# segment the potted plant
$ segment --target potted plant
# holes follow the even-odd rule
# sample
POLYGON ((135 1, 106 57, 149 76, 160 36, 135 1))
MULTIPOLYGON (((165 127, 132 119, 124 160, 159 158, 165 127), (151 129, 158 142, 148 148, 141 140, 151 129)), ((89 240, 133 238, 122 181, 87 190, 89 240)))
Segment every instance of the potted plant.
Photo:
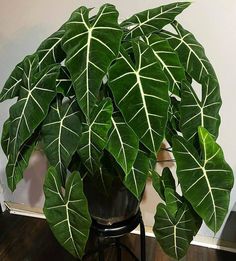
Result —
POLYGON ((113 182, 117 179, 140 201, 148 176, 152 178, 154 187, 164 201, 157 206, 153 230, 159 243, 167 254, 177 259, 184 256, 193 237, 199 229, 203 220, 212 231, 217 232, 222 224, 228 210, 230 191, 233 185, 233 176, 231 168, 224 159, 223 151, 216 142, 220 123, 219 111, 221 104, 219 85, 213 68, 206 56, 203 48, 192 34, 175 21, 176 16, 189 6, 190 2, 179 2, 166 5, 141 12, 122 22, 118 23, 118 13, 115 6, 108 4, 103 5, 95 16, 90 15, 91 8, 81 7, 74 11, 69 19, 59 30, 43 41, 34 54, 28 56, 16 66, 3 88, 0 97, 1 102, 7 99, 17 97, 16 103, 11 106, 9 119, 4 123, 2 135, 2 147, 8 159, 6 170, 9 188, 13 191, 22 177, 32 152, 38 148, 43 150, 47 157, 49 166, 44 185, 45 197, 44 213, 51 228, 59 243, 73 255, 82 258, 91 225, 88 200, 89 194, 84 192, 84 183, 93 184, 94 199, 91 204, 96 203, 96 194, 99 190, 110 196, 114 191, 113 182), (181 195, 176 192, 176 184, 170 169, 165 168, 160 176, 154 169, 157 154, 161 149, 173 153, 177 168, 176 173, 182 191, 181 195), (164 138, 171 147, 166 149, 161 146, 164 138), (195 84, 201 91, 201 98, 196 93, 194 88, 195 84), (171 25, 170 31, 163 29, 167 25, 171 25))

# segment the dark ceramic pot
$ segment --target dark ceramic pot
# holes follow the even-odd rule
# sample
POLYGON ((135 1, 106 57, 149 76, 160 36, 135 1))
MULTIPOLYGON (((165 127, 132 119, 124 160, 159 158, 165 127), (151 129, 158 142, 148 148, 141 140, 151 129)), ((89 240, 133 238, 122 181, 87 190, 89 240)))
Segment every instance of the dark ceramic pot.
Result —
POLYGON ((140 203, 137 199, 122 183, 119 178, 115 178, 112 183, 112 188, 108 194, 103 193, 96 184, 89 182, 89 180, 84 179, 84 192, 87 198, 91 217, 101 224, 106 225, 111 225, 114 223, 123 221, 127 219, 136 214, 139 208, 140 203))

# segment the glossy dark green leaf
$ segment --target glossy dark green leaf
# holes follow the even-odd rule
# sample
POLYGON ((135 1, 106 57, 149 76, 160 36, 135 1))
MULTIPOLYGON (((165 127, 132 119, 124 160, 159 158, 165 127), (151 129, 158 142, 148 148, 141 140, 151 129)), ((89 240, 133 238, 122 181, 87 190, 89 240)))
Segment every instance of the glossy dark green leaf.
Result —
POLYGON ((201 155, 199 155, 194 147, 182 137, 179 136, 174 138, 173 143, 173 150, 177 165, 177 174, 180 185, 185 198, 190 202, 194 209, 212 231, 217 232, 222 224, 228 211, 230 191, 233 185, 233 175, 230 167, 225 160, 222 149, 219 146, 208 131, 202 127, 199 127, 198 132, 201 149, 201 155))
POLYGON ((59 70, 59 66, 51 66, 47 67, 42 71, 36 74, 38 65, 38 59, 36 55, 33 55, 25 58, 23 65, 23 69, 24 73, 18 100, 15 104, 11 106, 10 111, 10 119, 11 123, 10 128, 10 150, 13 161, 17 158, 17 155, 21 147, 28 138, 33 134, 35 130, 44 119, 47 115, 50 104, 56 94, 55 87, 56 89, 56 80, 59 70))
POLYGON ((178 97, 180 94, 181 87, 181 83, 185 78, 185 72, 177 54, 170 45, 167 40, 155 34, 154 34, 144 37, 144 38, 148 45, 152 48, 154 52, 156 57, 160 63, 162 68, 166 75, 169 81, 169 91, 173 94, 177 95, 178 97))
POLYGON ((155 217, 155 223, 153 229, 154 235, 155 233, 156 238, 165 252, 170 256, 178 260, 185 256, 188 248, 193 238, 193 220, 189 209, 186 204, 182 204, 178 209, 175 215, 172 215, 167 206, 161 203, 157 207, 155 217))
POLYGON ((76 258, 82 258, 88 238, 91 224, 91 219, 89 214, 87 200, 83 191, 83 184, 80 176, 78 172, 73 172, 68 178, 66 184, 64 194, 62 191, 62 185, 60 173, 57 173, 55 168, 50 167, 46 176, 44 187, 45 199, 44 209, 43 210, 53 234, 61 245, 76 258))
POLYGON ((135 65, 124 50, 121 50, 120 56, 115 64, 111 68, 109 72, 109 85, 112 91, 116 103, 128 125, 132 128, 143 144, 151 151, 156 154, 163 140, 166 123, 169 104, 168 87, 168 83, 165 75, 151 48, 143 42, 139 41, 133 41, 133 49, 135 57, 135 65))
POLYGON ((124 39, 132 39, 139 36, 143 35, 147 35, 156 31, 157 31, 161 30, 164 26, 172 22, 178 14, 179 14, 186 8, 190 5, 190 2, 175 2, 177 3, 173 3, 165 5, 155 8, 143 11, 134 15, 128 19, 123 22, 122 22, 121 26, 124 27, 128 29, 126 35, 125 33, 124 39))
POLYGON ((70 162, 73 155, 77 149, 79 142, 81 131, 81 124, 79 116, 79 112, 77 102, 75 98, 71 101, 61 102, 60 98, 57 98, 55 102, 51 105, 50 110, 48 114, 43 123, 42 128, 41 134, 43 141, 44 150, 48 159, 50 165, 55 167, 56 171, 61 174, 62 180, 64 180, 63 173, 66 173, 66 169, 70 162))
POLYGON ((212 75, 216 78, 215 72, 206 55, 204 49, 200 43, 196 39, 193 34, 186 30, 178 23, 174 23, 173 25, 176 30, 177 34, 174 34, 166 31, 162 31, 159 35, 167 39, 174 50, 178 53, 180 60, 188 74, 197 82, 202 83, 204 78, 208 75, 212 75))
POLYGON ((147 178, 149 173, 149 159, 145 153, 139 150, 139 151, 133 166, 131 169, 131 170, 125 177, 124 181, 123 181, 125 185, 137 198, 138 199, 140 199, 145 187, 147 178))
POLYGON ((183 82, 183 87, 181 92, 182 96, 180 107, 180 127, 184 137, 189 141, 193 141, 194 138, 197 138, 198 126, 201 126, 207 129, 216 139, 218 135, 218 133, 220 122, 219 110, 222 103, 218 83, 213 77, 209 76, 204 79, 202 90, 202 97, 200 101, 194 90, 188 82, 183 82))
POLYGON ((91 23, 89 20, 89 12, 90 10, 85 7, 81 7, 73 12, 65 27, 66 29, 63 39, 63 48, 67 55, 65 64, 69 71, 73 82, 77 99, 80 106, 85 115, 89 116, 91 111, 97 100, 99 89, 101 85, 103 77, 106 75, 108 68, 113 60, 115 59, 118 54, 122 33, 117 21, 118 17, 118 13, 113 5, 105 4, 100 9, 98 13, 91 23))
POLYGON ((108 136, 108 132, 111 127, 111 117, 113 110, 111 99, 107 98, 103 100, 95 107, 91 113, 90 122, 84 123, 83 124, 82 134, 79 140, 78 152, 84 164, 87 168, 92 174, 99 170, 100 166, 100 161, 102 154, 102 150, 107 146, 108 136))
POLYGON ((139 147, 139 140, 135 133, 134 132, 126 123, 121 116, 119 117, 114 116, 111 120, 112 120, 112 126, 110 130, 107 147, 107 150, 113 155, 116 160, 120 165, 126 174, 130 172, 133 165, 137 156, 139 147))

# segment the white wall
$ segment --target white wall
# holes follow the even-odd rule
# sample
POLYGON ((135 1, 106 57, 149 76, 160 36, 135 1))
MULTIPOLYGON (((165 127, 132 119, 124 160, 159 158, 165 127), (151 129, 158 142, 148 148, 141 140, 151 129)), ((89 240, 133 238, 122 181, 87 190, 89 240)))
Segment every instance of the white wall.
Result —
MULTIPOLYGON (((235 46, 236 38, 236 0, 195 0, 193 4, 180 16, 179 21, 188 29, 193 32, 197 38, 205 47, 206 52, 210 60, 214 66, 220 81, 223 104, 221 111, 222 121, 220 135, 218 141, 224 149, 226 158, 235 172, 236 168, 235 154, 236 156, 236 144, 235 140, 236 126, 234 112, 236 112, 235 106, 236 88, 234 79, 236 74, 236 50, 235 46)), ((71 0, 24 0, 18 1, 0 0, 0 86, 4 83, 13 68, 24 56, 33 52, 38 46, 41 41, 53 32, 69 17, 71 12, 76 8, 82 5, 90 7, 98 7, 105 2, 101 0, 89 0, 85 1, 71 0)), ((20 184, 14 194, 11 194, 4 185, 4 194, 6 199, 12 199, 18 201, 28 202, 35 206, 41 205, 44 200, 41 193, 34 190, 37 179, 41 185, 43 179, 41 175, 46 169, 45 162, 41 161, 37 157, 36 162, 40 168, 31 167, 26 176, 25 181, 20 184), (35 200, 32 203, 32 194, 35 200)), ((129 17, 132 14, 141 10, 172 2, 168 0, 138 0, 132 1, 118 0, 114 1, 110 0, 109 2, 115 4, 120 12, 120 19, 129 17)), ((151 190, 145 200, 144 205, 146 222, 150 225, 153 221, 153 214, 157 199, 151 190)), ((0 132, 3 123, 8 116, 8 110, 11 102, 6 102, 0 105, 0 132)), ((4 175, 4 170, 6 163, 6 159, 1 149, 0 154, 0 184, 7 184, 4 175)), ((230 209, 231 209, 236 200, 236 191, 234 187, 231 200, 230 209)), ((200 233, 206 235, 212 235, 204 225, 200 233)))

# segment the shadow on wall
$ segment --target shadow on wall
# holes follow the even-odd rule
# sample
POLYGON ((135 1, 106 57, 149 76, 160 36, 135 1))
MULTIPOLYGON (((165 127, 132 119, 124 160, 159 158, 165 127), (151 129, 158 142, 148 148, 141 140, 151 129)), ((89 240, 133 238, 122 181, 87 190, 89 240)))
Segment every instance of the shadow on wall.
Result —
POLYGON ((39 208, 43 207, 44 201, 44 195, 43 190, 44 178, 47 171, 47 160, 44 154, 43 153, 39 151, 35 151, 32 155, 29 164, 29 166, 24 173, 24 177, 22 181, 18 184, 16 189, 13 194, 13 201, 17 203, 22 203, 30 206, 31 207, 35 207, 39 208))

